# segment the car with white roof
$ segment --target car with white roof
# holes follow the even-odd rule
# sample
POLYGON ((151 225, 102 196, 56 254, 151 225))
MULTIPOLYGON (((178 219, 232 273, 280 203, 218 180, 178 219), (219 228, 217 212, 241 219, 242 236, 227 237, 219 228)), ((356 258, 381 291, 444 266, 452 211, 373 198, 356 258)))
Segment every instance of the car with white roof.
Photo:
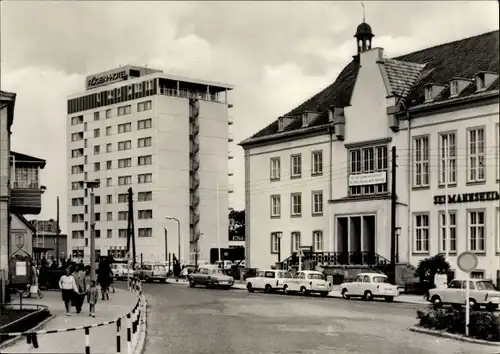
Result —
POLYGON ((319 294, 324 297, 326 297, 332 289, 332 284, 325 280, 325 276, 321 272, 308 270, 298 271, 293 277, 289 279, 285 279, 283 287, 283 293, 299 293, 303 295, 309 295, 315 293, 319 294))
POLYGON ((234 284, 234 278, 225 274, 222 269, 212 265, 210 266, 204 266, 200 267, 198 271, 188 275, 189 285, 193 288, 197 285, 202 285, 208 287, 218 288, 225 289, 230 289, 234 284))
MULTIPOLYGON (((469 286, 470 291, 469 296, 469 303, 470 307, 477 310, 483 307, 491 311, 498 310, 500 303, 500 292, 496 290, 491 282, 483 279, 469 279, 469 286)), ((441 307, 444 305, 451 305, 457 307, 465 305, 466 285, 466 280, 459 279, 455 279, 450 282, 446 288, 434 288, 429 291, 429 299, 435 308, 441 307)))
POLYGON ((114 278, 118 280, 123 280, 127 278, 128 277, 133 277, 134 273, 133 269, 129 268, 127 264, 119 263, 114 263, 110 265, 110 267, 114 278))
POLYGON ((399 291, 397 287, 389 282, 388 278, 385 274, 377 273, 358 273, 353 282, 342 283, 340 287, 342 296, 346 301, 352 297, 360 297, 365 300, 369 301, 375 298, 384 298, 386 302, 391 302, 399 295, 399 291))
POLYGON ((269 269, 267 270, 261 270, 257 271, 256 276, 247 278, 247 289, 249 292, 253 292, 256 290, 262 290, 268 293, 275 292, 279 290, 283 290, 283 285, 285 284, 285 280, 291 279, 292 277, 290 273, 283 270, 269 269))

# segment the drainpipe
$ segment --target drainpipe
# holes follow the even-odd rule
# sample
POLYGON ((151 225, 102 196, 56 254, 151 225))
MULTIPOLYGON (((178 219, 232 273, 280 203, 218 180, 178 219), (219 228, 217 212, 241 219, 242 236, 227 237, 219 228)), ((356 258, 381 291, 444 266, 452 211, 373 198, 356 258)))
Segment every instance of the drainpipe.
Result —
MULTIPOLYGON (((330 136, 329 143, 329 201, 331 200, 333 199, 333 137, 334 131, 333 126, 329 126, 328 131, 330 136)), ((333 253, 334 251, 334 245, 335 245, 333 232, 334 228, 330 225, 333 223, 331 212, 331 203, 329 202, 328 205, 328 219, 329 237, 331 233, 332 235, 331 239, 333 244, 329 247, 333 253)))
POLYGON ((404 102, 401 103, 404 108, 408 123, 408 129, 407 150, 408 172, 408 178, 407 201, 408 206, 407 209, 408 224, 407 247, 407 264, 411 264, 410 263, 412 244, 412 224, 411 201, 412 175, 412 167, 411 140, 411 117, 407 107, 404 102))

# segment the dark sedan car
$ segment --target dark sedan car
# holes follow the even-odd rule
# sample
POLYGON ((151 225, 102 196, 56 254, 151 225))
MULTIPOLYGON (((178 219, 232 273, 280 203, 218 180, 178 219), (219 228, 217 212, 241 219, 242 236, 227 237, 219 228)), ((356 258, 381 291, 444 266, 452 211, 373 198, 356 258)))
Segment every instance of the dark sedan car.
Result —
POLYGON ((208 287, 215 287, 220 288, 227 289, 231 288, 234 284, 234 278, 223 273, 223 270, 215 267, 206 268, 202 268, 197 272, 193 273, 188 276, 189 280, 190 287, 194 287, 197 285, 202 285, 208 287))

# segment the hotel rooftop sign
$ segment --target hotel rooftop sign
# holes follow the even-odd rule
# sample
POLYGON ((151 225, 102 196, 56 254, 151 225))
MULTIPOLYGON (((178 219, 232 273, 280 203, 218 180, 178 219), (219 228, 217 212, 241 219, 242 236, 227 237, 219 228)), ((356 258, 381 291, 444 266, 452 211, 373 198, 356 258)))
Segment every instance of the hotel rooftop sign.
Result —
POLYGON ((114 70, 97 74, 91 76, 87 76, 86 81, 86 88, 87 90, 106 85, 116 82, 126 80, 128 77, 127 69, 121 68, 114 70))

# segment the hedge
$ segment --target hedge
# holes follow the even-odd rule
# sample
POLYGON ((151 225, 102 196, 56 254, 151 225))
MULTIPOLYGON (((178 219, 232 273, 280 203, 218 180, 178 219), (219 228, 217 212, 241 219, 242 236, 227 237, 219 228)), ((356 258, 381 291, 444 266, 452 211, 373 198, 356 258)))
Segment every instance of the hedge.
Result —
MULTIPOLYGON (((452 333, 465 335, 465 309, 445 308, 436 309, 431 308, 427 311, 417 310, 417 318, 419 321, 418 325, 425 328, 437 330, 443 330, 452 333)), ((471 311, 469 323, 469 336, 478 339, 496 342, 500 342, 500 319, 495 313, 480 311, 471 311)))

